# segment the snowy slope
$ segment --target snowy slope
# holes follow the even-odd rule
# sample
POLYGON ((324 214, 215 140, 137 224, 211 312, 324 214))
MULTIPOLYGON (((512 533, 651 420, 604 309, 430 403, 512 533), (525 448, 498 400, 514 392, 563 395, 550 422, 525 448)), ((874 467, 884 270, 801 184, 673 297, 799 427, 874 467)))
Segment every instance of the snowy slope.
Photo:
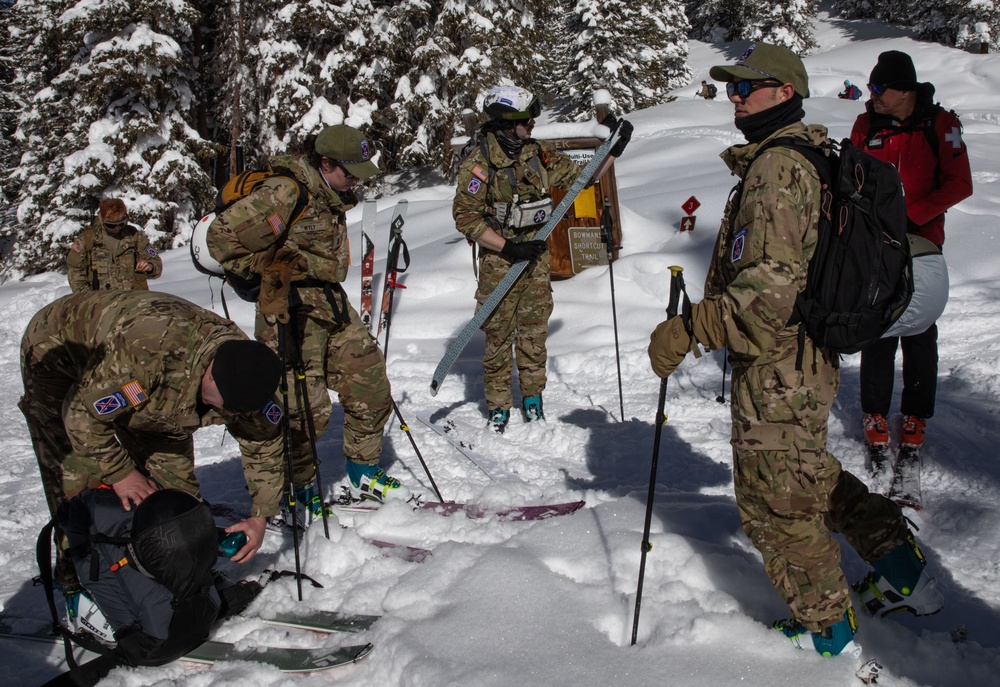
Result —
MULTIPOLYGON (((721 211, 732 182, 717 153, 740 139, 732 123, 732 106, 723 98, 708 102, 692 97, 711 65, 734 60, 743 46, 692 44, 693 84, 677 91, 677 101, 629 115, 637 133, 617 168, 624 218, 624 248, 614 270, 624 387, 625 420, 619 417, 609 274, 603 267, 555 284, 545 424, 527 426, 515 418, 502 438, 477 429, 467 431, 476 448, 522 478, 517 482, 492 482, 442 439, 415 420, 419 410, 482 427, 481 334, 472 341, 435 398, 428 393, 431 374, 450 340, 472 315, 474 286, 469 247, 453 227, 449 208, 454 189, 438 185, 379 200, 376 276, 383 266, 392 207, 403 197, 410 202, 405 231, 413 263, 398 291, 387 364, 395 398, 445 498, 499 504, 586 499, 587 507, 574 515, 531 524, 446 517, 393 504, 374 514, 345 516, 326 542, 320 527, 309 531, 303 550, 304 569, 325 587, 305 590, 308 607, 384 614, 363 638, 376 644, 376 653, 355 667, 295 679, 251 664, 120 669, 103 686, 242 684, 246 687, 282 685, 532 685, 839 686, 853 683, 854 660, 799 652, 767 625, 788 614, 740 527, 732 495, 728 408, 716 402, 723 376, 720 354, 688 359, 668 382, 668 423, 663 432, 638 644, 629 646, 659 384, 644 354, 650 330, 664 317, 670 264, 683 265, 691 297, 698 300, 721 211), (422 565, 383 556, 358 534, 434 549, 422 565), (695 233, 679 235, 680 205, 693 194, 702 202, 695 233)), ((818 26, 821 49, 807 60, 813 97, 806 101, 807 120, 828 124, 836 137, 846 136, 862 104, 836 99, 844 78, 863 85, 880 51, 897 48, 913 54, 920 78, 937 84, 939 101, 960 112, 972 160, 976 195, 949 212, 947 227, 952 298, 940 323, 940 395, 925 454, 925 511, 911 516, 948 606, 930 619, 862 620, 857 641, 886 667, 879 685, 1000 685, 1000 464, 996 461, 1000 298, 1000 265, 996 259, 1000 202, 1000 59, 912 41, 896 28, 824 17, 818 26), (967 642, 953 644, 949 633, 964 624, 967 642)), ((0 601, 7 612, 40 617, 46 612, 34 576, 34 538, 47 517, 30 443, 16 402, 20 394, 18 344, 25 325, 37 308, 68 292, 63 275, 51 274, 0 287, 0 439, 4 446, 0 486, 2 508, 0 601)), ((199 479, 209 500, 246 503, 236 444, 216 427, 196 435, 199 479)), ((830 423, 830 448, 856 475, 864 473, 856 356, 845 359, 841 393, 830 423)), ((3 639, 0 679, 4 685, 38 685, 60 670, 62 649, 3 639)), ((166 253, 164 275, 154 286, 222 312, 217 282, 210 288, 182 249, 166 253)), ((323 637, 239 621, 220 629, 217 639, 290 646, 354 641, 350 636, 323 637)), ((431 488, 405 436, 394 422, 388 427, 384 462, 392 474, 428 496, 431 488)), ((255 562, 225 568, 230 575, 254 577, 265 567, 293 567, 290 541, 270 532, 255 562)), ((323 482, 331 494, 344 479, 339 408, 320 446, 323 482)), ((295 609, 291 583, 274 583, 259 604, 295 609)), ((228 293, 233 318, 251 331, 252 309, 228 293)), ((843 566, 853 581, 867 568, 847 546, 843 566)), ((348 217, 355 253, 360 245, 360 208, 348 217)), ((353 269, 345 286, 356 305, 361 275, 353 269)))

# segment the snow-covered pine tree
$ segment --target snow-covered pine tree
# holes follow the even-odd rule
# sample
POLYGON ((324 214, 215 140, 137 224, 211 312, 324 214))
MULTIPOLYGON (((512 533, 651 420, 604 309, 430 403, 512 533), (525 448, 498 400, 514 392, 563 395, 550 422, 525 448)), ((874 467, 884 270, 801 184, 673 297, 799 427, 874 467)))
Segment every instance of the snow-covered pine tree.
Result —
POLYGON ((917 38, 955 46, 978 53, 981 43, 985 42, 991 50, 997 50, 1000 37, 1000 4, 995 0, 939 0, 933 3, 926 0, 918 0, 915 4, 911 3, 908 8, 908 23, 912 24, 917 38))
POLYGON ((669 91, 690 81, 691 73, 686 63, 688 54, 687 33, 689 26, 680 0, 577 0, 569 14, 568 35, 572 38, 574 51, 566 73, 565 91, 566 107, 560 116, 580 121, 593 117, 592 95, 597 89, 607 89, 621 112, 628 112, 664 102, 669 91))
POLYGON ((534 17, 530 3, 507 0, 443 0, 429 3, 429 19, 415 37, 409 69, 400 76, 386 119, 386 127, 398 147, 394 162, 399 165, 432 164, 447 173, 451 166, 450 139, 463 132, 460 122, 462 109, 477 109, 477 99, 486 90, 503 82, 529 86, 536 69, 537 48, 533 39, 534 17))
MULTIPOLYGON (((30 94, 17 131, 25 151, 15 175, 22 185, 18 198, 18 236, 13 255, 12 270, 28 275, 62 266, 69 240, 91 221, 91 213, 102 197, 121 197, 129 207, 130 217, 161 245, 172 245, 180 227, 189 226, 214 193, 201 162, 215 153, 191 125, 192 97, 190 59, 192 28, 202 17, 190 4, 178 0, 104 1, 72 4, 50 22, 24 28, 36 36, 37 53, 24 66, 48 59, 55 73, 50 85, 30 94)), ((44 12, 40 5, 60 5, 42 0, 20 0, 30 12, 44 12)))
POLYGON ((703 2, 696 0, 688 0, 686 5, 692 28, 690 37, 711 42, 732 41, 760 41, 784 46, 801 55, 807 54, 816 44, 812 32, 811 20, 815 16, 818 4, 817 0, 760 1, 740 0, 710 0, 703 2))
POLYGON ((832 8, 846 18, 863 18, 874 17, 892 23, 913 27, 917 38, 955 46, 973 52, 979 52, 983 43, 987 44, 989 50, 994 51, 1000 48, 1000 2, 996 0, 896 0, 836 0, 832 8))
POLYGON ((15 67, 20 56, 20 42, 17 38, 17 28, 11 22, 11 2, 0 2, 0 16, 6 29, 0 33, 0 281, 3 281, 3 268, 11 262, 8 256, 13 246, 15 218, 13 200, 16 196, 19 185, 14 182, 10 175, 20 156, 20 149, 13 137, 23 104, 15 90, 15 67))

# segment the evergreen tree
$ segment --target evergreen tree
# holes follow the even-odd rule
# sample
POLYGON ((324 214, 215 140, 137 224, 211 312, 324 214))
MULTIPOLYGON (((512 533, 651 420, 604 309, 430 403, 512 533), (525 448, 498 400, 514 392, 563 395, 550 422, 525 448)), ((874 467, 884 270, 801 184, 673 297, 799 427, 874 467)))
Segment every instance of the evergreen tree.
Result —
POLYGON ((534 16, 530 3, 507 0, 444 0, 428 4, 428 19, 412 39, 412 56, 407 70, 400 75, 386 121, 391 136, 398 148, 394 165, 433 164, 444 172, 450 171, 451 163, 450 141, 454 136, 462 134, 461 114, 464 109, 476 109, 484 91, 501 83, 513 83, 523 86, 531 85, 539 56, 533 37, 534 16))
POLYGON ((710 0, 703 2, 688 0, 687 7, 692 27, 691 37, 711 42, 734 41, 761 41, 786 47, 800 55, 805 55, 816 46, 811 23, 816 14, 818 4, 817 0, 799 0, 760 2, 745 0, 710 0))
POLYGON ((585 120, 593 116, 592 95, 598 89, 608 89, 621 111, 628 112, 665 102, 668 91, 690 81, 691 74, 686 64, 688 52, 686 34, 689 26, 681 3, 670 0, 577 0, 569 17, 568 34, 573 37, 574 54, 567 70, 567 102, 563 115, 576 120, 585 120))
POLYGON ((931 3, 924 0, 914 6, 910 5, 908 18, 914 29, 918 39, 951 45, 978 53, 982 42, 995 51, 1000 45, 1000 6, 996 0, 941 0, 931 3))
POLYGON ((129 207, 130 215, 159 246, 172 245, 180 227, 188 227, 211 201, 214 192, 201 164, 215 153, 190 124, 193 102, 191 59, 192 28, 202 17, 190 4, 176 0, 148 0, 139 3, 116 0, 78 4, 58 13, 67 3, 20 0, 29 14, 50 11, 54 20, 25 28, 37 33, 36 52, 27 64, 50 60, 54 74, 51 85, 31 93, 17 133, 26 151, 14 176, 22 185, 18 198, 19 237, 14 252, 14 270, 28 274, 61 266, 70 239, 91 221, 91 213, 103 197, 121 197, 129 207))

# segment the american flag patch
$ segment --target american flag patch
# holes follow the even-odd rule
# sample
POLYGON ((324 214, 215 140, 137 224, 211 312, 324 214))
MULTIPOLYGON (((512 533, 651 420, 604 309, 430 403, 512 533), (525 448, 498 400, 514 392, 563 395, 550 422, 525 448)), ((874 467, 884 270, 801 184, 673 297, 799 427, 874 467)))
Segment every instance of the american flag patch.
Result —
POLYGON ((268 221, 271 226, 273 233, 277 236, 279 236, 285 232, 286 228, 280 216, 276 213, 268 217, 268 221))
POLYGON ((81 253, 82 251, 82 246, 77 242, 73 242, 70 247, 73 252, 77 253, 81 253))
POLYGON ((121 388, 123 392, 132 406, 137 406, 144 402, 149 398, 137 380, 133 380, 121 388))
POLYGON ((472 175, 476 177, 482 181, 487 181, 488 177, 487 173, 478 165, 475 165, 471 171, 472 175))

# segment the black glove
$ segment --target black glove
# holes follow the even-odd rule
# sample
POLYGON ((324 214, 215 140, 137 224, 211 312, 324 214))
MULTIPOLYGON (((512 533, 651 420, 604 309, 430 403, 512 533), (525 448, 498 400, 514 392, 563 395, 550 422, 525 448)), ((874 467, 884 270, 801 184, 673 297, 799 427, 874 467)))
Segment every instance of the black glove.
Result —
POLYGON ((499 253, 514 262, 524 260, 533 261, 538 259, 544 253, 547 248, 547 241, 539 240, 535 240, 516 243, 507 239, 499 253))
POLYGON ((621 156, 630 140, 634 129, 633 125, 627 120, 622 119, 618 128, 618 139, 611 149, 609 154, 613 157, 617 158, 621 156))

